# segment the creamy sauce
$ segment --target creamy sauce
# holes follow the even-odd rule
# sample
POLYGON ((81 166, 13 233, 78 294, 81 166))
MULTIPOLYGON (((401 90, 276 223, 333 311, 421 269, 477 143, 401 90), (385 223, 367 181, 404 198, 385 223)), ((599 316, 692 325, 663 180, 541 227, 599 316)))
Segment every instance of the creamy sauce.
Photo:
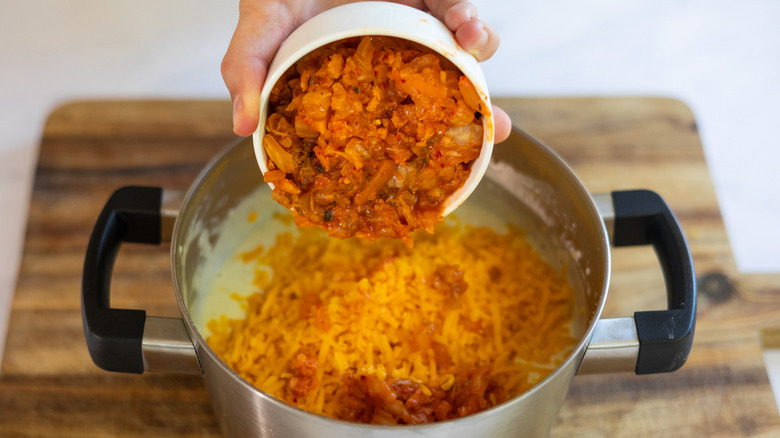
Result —
POLYGON ((229 318, 242 318, 246 315, 239 302, 231 298, 231 294, 248 295, 256 290, 251 286, 255 276, 255 264, 242 262, 240 255, 261 245, 267 247, 273 244, 277 234, 287 231, 295 232, 297 227, 289 222, 288 226, 274 215, 288 216, 289 212, 280 205, 270 200, 267 190, 258 190, 243 201, 229 213, 220 227, 216 241, 212 246, 202 244, 207 232, 201 232, 201 251, 206 247, 204 262, 198 270, 193 283, 194 290, 207 292, 197 297, 191 308, 191 314, 198 331, 206 337, 211 333, 205 328, 209 320, 225 315, 229 318), (250 215, 257 217, 254 221, 250 221, 250 215))

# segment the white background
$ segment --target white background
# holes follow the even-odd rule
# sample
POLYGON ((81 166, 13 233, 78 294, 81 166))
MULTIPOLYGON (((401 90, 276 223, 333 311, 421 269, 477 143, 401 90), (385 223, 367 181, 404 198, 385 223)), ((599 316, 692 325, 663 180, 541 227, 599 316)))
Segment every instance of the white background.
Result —
MULTIPOLYGON (((698 121, 705 151, 739 269, 744 272, 780 272, 780 182, 776 168, 780 159, 780 85, 780 2, 769 0, 593 0, 501 1, 477 0, 481 17, 495 26, 503 38, 498 54, 483 65, 492 94, 528 96, 583 95, 656 95, 679 98, 691 106, 698 121)), ((8 310, 16 281, 38 141, 47 114, 60 103, 76 99, 112 97, 187 97, 228 98, 218 68, 237 19, 237 1, 171 0, 137 0, 130 2, 108 2, 93 0, 3 0, 0 13, 0 355, 3 350, 8 310)))

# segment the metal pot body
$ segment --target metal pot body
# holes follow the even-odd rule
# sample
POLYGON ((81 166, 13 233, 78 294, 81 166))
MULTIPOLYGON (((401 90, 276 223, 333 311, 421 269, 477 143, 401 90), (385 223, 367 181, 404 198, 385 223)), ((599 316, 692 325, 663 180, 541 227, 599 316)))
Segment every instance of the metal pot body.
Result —
MULTIPOLYGON (((528 239, 549 263, 566 269, 565 273, 576 292, 573 331, 579 341, 573 351, 555 371, 529 391, 494 408, 463 418, 429 425, 389 427, 350 423, 314 415, 276 400, 251 385, 225 365, 208 346, 191 317, 204 292, 194 280, 216 238, 228 231, 221 227, 229 211, 258 190, 270 191, 258 175, 251 142, 245 139, 229 147, 205 169, 187 195, 177 214, 166 214, 163 192, 125 194, 127 198, 159 197, 161 201, 138 207, 136 198, 133 211, 147 209, 152 217, 156 207, 162 238, 176 215, 172 234, 172 264, 174 288, 183 317, 179 319, 128 316, 126 310, 109 308, 107 298, 111 264, 100 263, 111 251, 106 249, 106 229, 111 227, 111 213, 103 213, 96 226, 85 264, 83 296, 84 325, 90 351, 96 363, 107 370, 131 372, 156 371, 202 373, 217 416, 227 436, 298 437, 402 437, 543 436, 548 433, 575 373, 630 371, 641 373, 671 371, 680 367, 687 357, 693 335, 695 308, 693 269, 685 239, 667 205, 653 192, 640 191, 591 196, 564 162, 550 150, 521 131, 514 131, 507 142, 495 149, 487 175, 466 203, 482 203, 482 207, 517 224, 528 232, 528 239), (610 236, 614 231, 620 245, 654 244, 667 279, 668 311, 639 312, 632 317, 601 320, 600 316, 607 296, 610 271, 610 236), (120 327, 103 327, 106 320, 129 318, 142 326, 118 340, 111 338, 120 327)), ((133 230, 134 218, 122 226, 133 230)), ((107 209, 113 211, 118 207, 110 200, 107 209)))

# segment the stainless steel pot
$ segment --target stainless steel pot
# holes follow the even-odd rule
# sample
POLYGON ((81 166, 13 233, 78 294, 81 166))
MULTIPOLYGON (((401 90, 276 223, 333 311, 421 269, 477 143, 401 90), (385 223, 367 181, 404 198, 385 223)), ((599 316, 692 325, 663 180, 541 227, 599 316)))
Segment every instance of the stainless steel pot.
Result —
POLYGON ((642 190, 590 196, 576 176, 556 154, 526 134, 515 130, 507 141, 494 150, 492 162, 483 181, 467 202, 484 204, 484 208, 515 221, 528 232, 528 237, 550 263, 567 269, 568 278, 576 290, 576 307, 585 310, 575 315, 574 330, 579 340, 574 350, 554 372, 526 393, 491 409, 463 418, 430 425, 386 427, 345 422, 314 415, 276 400, 252 386, 225 365, 208 346, 192 320, 193 308, 205 292, 194 285, 194 277, 207 254, 206 247, 217 238, 227 211, 258 190, 269 190, 259 176, 250 139, 244 139, 226 149, 204 170, 187 195, 179 211, 165 208, 166 192, 158 188, 128 187, 117 190, 107 203, 96 224, 87 251, 83 275, 82 310, 87 343, 94 362, 104 370, 134 373, 149 371, 198 374, 204 377, 216 414, 227 436, 300 437, 403 437, 542 436, 548 433, 575 373, 632 371, 638 374, 674 371, 683 365, 691 349, 695 323, 695 277, 689 249, 676 218, 658 194, 642 190), (158 243, 171 238, 173 285, 183 318, 148 317, 143 310, 110 309, 109 290, 114 259, 122 242, 158 243), (600 319, 610 280, 610 241, 613 246, 654 245, 667 284, 668 310, 636 312, 631 318, 600 319), (205 231, 208 239, 196 239, 193 233, 205 231))

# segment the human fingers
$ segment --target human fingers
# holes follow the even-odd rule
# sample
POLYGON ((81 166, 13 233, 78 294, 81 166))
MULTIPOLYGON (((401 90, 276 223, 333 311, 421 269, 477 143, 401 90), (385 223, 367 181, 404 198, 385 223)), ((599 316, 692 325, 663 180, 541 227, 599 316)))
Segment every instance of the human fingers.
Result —
POLYGON ((425 0, 425 5, 433 15, 442 20, 455 35, 457 41, 464 49, 471 53, 480 61, 488 60, 496 51, 500 42, 500 37, 493 27, 479 19, 477 9, 470 1, 462 0, 425 0))
POLYGON ((280 44, 295 27, 295 17, 285 2, 270 0, 263 1, 253 0, 241 0, 239 6, 240 14, 237 26, 221 65, 221 72, 233 103, 233 129, 236 134, 242 136, 250 135, 256 128, 259 120, 259 100, 260 90, 265 80, 268 66, 280 44))
POLYGON ((500 143, 507 139, 511 131, 512 126, 510 118, 507 113, 497 106, 493 105, 492 107, 494 120, 494 143, 500 143))

